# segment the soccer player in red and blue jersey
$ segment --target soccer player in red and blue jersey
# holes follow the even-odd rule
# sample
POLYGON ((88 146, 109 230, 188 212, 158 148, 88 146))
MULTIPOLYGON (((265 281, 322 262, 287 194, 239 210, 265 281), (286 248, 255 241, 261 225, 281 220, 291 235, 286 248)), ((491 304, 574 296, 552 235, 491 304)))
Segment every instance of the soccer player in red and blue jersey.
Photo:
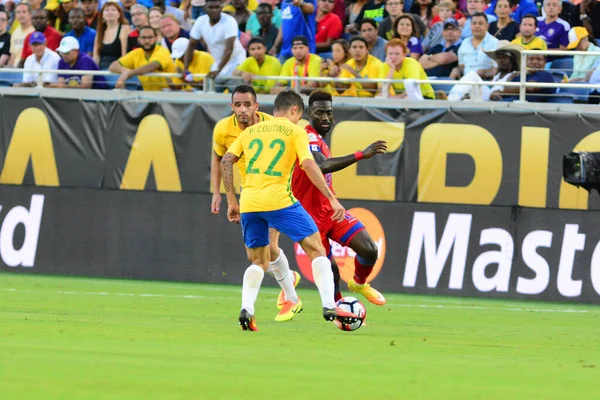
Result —
MULTIPOLYGON (((350 247, 357 254, 354 261, 355 265, 355 272, 353 277, 348 283, 348 289, 352 292, 360 293, 372 303, 378 305, 384 305, 386 301, 383 295, 365 282, 372 271, 378 257, 378 250, 375 243, 359 220, 346 211, 344 221, 340 222, 332 220, 332 210, 328 201, 311 182, 304 171, 300 168, 295 168, 292 180, 292 192, 315 221, 319 230, 323 244, 331 261, 334 274, 336 293, 335 297, 336 301, 342 297, 339 287, 339 270, 332 256, 329 238, 342 245, 350 247)), ((330 151, 324 139, 325 135, 330 131, 333 121, 332 95, 324 91, 318 90, 310 94, 308 114, 311 124, 305 128, 309 137, 310 148, 314 158, 321 170, 329 187, 333 193, 332 180, 332 173, 343 169, 363 159, 367 159, 386 152, 387 146, 386 141, 375 141, 363 151, 341 157, 332 158, 330 151)))

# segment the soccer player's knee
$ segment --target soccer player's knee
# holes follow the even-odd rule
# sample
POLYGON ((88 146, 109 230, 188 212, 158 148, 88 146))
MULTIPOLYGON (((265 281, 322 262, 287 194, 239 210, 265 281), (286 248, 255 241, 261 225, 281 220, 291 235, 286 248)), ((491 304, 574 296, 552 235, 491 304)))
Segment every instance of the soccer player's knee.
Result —
POLYGON ((364 250, 361 252, 364 254, 359 254, 364 260, 371 264, 375 264, 377 260, 378 256, 378 250, 377 246, 373 240, 369 240, 365 241, 364 246, 364 250))

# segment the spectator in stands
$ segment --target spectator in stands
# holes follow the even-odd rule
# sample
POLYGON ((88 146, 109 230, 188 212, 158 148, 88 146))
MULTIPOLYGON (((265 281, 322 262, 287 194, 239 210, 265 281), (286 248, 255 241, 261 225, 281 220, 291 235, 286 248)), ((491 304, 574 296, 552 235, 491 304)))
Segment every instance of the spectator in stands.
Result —
MULTIPOLYGON (((30 71, 35 70, 56 70, 61 57, 55 52, 48 48, 46 44, 47 40, 42 32, 36 31, 29 35, 27 42, 32 52, 24 61, 24 68, 28 72, 24 72, 22 82, 12 85, 19 87, 33 87, 37 86, 39 74, 30 71)), ((43 73, 42 80, 44 84, 57 82, 57 74, 53 73, 43 73)), ((37 10, 34 12, 47 12, 44 10, 37 10)))
MULTIPOLYGON (((434 15, 434 6, 437 4, 431 0, 417 0, 413 2, 409 12, 413 14, 417 15, 428 29, 432 23, 434 15)), ((423 34, 427 34, 424 31, 423 34)))
POLYGON ((32 24, 32 15, 30 5, 24 2, 21 2, 15 6, 15 16, 16 20, 20 25, 12 31, 10 49, 11 56, 8 65, 15 67, 21 66, 21 58, 24 46, 25 38, 31 33, 35 31, 35 29, 32 24))
POLYGON ((597 0, 582 0, 579 4, 579 18, 583 26, 591 33, 593 37, 600 37, 600 7, 597 0))
POLYGON ((48 87, 62 88, 97 89, 103 89, 106 87, 104 77, 102 76, 71 74, 67 71, 72 70, 99 71, 99 67, 87 53, 80 51, 80 43, 75 37, 69 36, 65 36, 61 41, 60 45, 57 49, 57 53, 62 57, 58 65, 58 69, 66 72, 59 73, 57 82, 48 85, 48 87))
POLYGON ((282 25, 275 43, 270 52, 271 55, 276 55, 279 49, 279 60, 290 58, 293 54, 292 49, 293 43, 293 39, 298 36, 303 36, 307 39, 308 45, 308 51, 311 53, 316 53, 316 0, 283 0, 281 4, 282 12, 282 25))
POLYGON ((251 14, 247 7, 249 1, 245 0, 232 0, 231 4, 235 10, 234 13, 231 14, 237 22, 239 31, 241 32, 245 32, 247 28, 247 23, 251 15, 251 14))
POLYGON ((248 49, 250 56, 244 62, 239 65, 233 73, 234 76, 241 76, 243 80, 246 84, 252 85, 256 92, 268 94, 277 81, 273 80, 258 80, 254 77, 267 76, 276 76, 280 75, 282 66, 277 58, 267 54, 267 48, 263 39, 259 37, 254 37, 249 42, 248 49))
POLYGON ((430 28, 422 44, 424 51, 437 46, 443 42, 443 32, 446 21, 452 18, 455 13, 455 5, 451 0, 441 1, 438 7, 438 14, 430 28))
POLYGON ((351 35, 358 34, 359 32, 358 22, 361 22, 358 18, 362 11, 363 7, 367 4, 368 0, 353 0, 346 9, 347 17, 347 23, 344 30, 346 34, 351 35))
POLYGON ((162 35, 160 33, 160 21, 163 15, 163 13, 160 8, 156 7, 152 7, 149 11, 149 23, 155 30, 157 34, 157 39, 158 43, 160 43, 162 39, 162 35))
POLYGON ((568 33, 570 26, 567 22, 559 18, 562 7, 561 0, 544 0, 543 7, 546 17, 538 17, 538 21, 537 36, 539 36, 547 42, 548 49, 565 49, 569 42, 568 33))
POLYGON ((9 13, 4 10, 0 10, 0 67, 7 65, 10 58, 10 50, 11 36, 7 30, 9 17, 9 13))
POLYGON ((437 45, 429 49, 427 54, 422 55, 419 61, 423 67, 428 76, 433 77, 449 77, 453 69, 458 66, 458 51, 460 44, 461 31, 458 22, 451 18, 444 21, 443 34, 443 43, 437 45))
POLYGON ((395 33, 395 37, 401 40, 405 44, 408 49, 410 56, 416 60, 418 60, 423 52, 422 44, 419 38, 420 34, 417 30, 414 20, 410 15, 403 15, 397 19, 394 27, 395 33))
POLYGON ((466 39, 463 39, 458 52, 458 67, 451 73, 451 77, 456 79, 475 71, 482 79, 486 80, 492 78, 497 72, 497 64, 483 51, 495 50, 498 44, 498 40, 488 33, 488 21, 485 14, 481 12, 476 12, 472 17, 470 27, 472 31, 472 35, 466 39))
POLYGON ((402 80, 409 80, 390 83, 385 83, 379 84, 380 91, 380 95, 384 97, 396 98, 421 99, 435 99, 435 94, 433 88, 429 83, 421 84, 415 84, 410 80, 427 80, 428 78, 424 70, 417 60, 407 57, 408 49, 404 43, 399 39, 394 38, 388 41, 386 45, 386 62, 381 64, 379 78, 385 79, 402 80))
POLYGON ((141 4, 136 4, 132 6, 131 11, 132 20, 134 29, 130 33, 128 37, 127 52, 129 52, 139 47, 139 44, 137 39, 139 35, 139 29, 140 27, 149 25, 148 8, 141 4))
MULTIPOLYGON (((286 61, 283 65, 280 74, 281 77, 319 77, 320 73, 321 57, 315 54, 311 54, 309 50, 309 43, 307 38, 303 36, 295 36, 292 41, 292 52, 293 56, 286 61)), ((283 91, 289 86, 293 88, 299 85, 302 93, 309 93, 317 87, 318 83, 314 81, 300 81, 280 80, 271 88, 271 94, 277 94, 283 91)))
POLYGON ((42 4, 45 1, 41 0, 28 0, 28 2, 31 8, 32 13, 33 11, 43 9, 42 4))
MULTIPOLYGON (((322 59, 321 66, 321 76, 324 77, 337 78, 340 74, 342 70, 341 66, 349 60, 350 56, 349 50, 351 45, 344 39, 337 39, 332 46, 332 55, 331 59, 322 59)), ((319 82, 319 86, 333 95, 339 95, 334 85, 330 82, 319 82)))
MULTIPOLYGON (((464 24, 462 28, 462 33, 461 37, 463 40, 471 36, 472 32, 471 28, 472 18, 475 14, 483 12, 487 6, 484 0, 467 0, 467 19, 464 24)), ((487 19, 488 28, 491 23, 497 20, 495 16, 488 14, 484 14, 487 19)))
MULTIPOLYGON (((456 20, 461 28, 466 21, 466 17, 463 13, 458 7, 456 0, 449 0, 453 4, 452 9, 454 14, 448 18, 452 18, 456 20)), ((441 6, 444 3, 448 0, 442 0, 438 5, 438 14, 433 18, 432 23, 434 24, 442 21, 440 14, 441 6)))
MULTIPOLYGON (((255 15, 259 24, 257 30, 249 30, 246 32, 251 33, 252 37, 257 37, 262 39, 267 48, 267 52, 270 52, 273 47, 279 32, 279 28, 273 23, 272 6, 267 3, 262 3, 257 7, 255 15)), ((247 29, 250 25, 250 20, 247 27, 247 29)))
POLYGON ((388 41, 378 36, 377 23, 372 19, 363 19, 360 25, 360 31, 361 35, 367 42, 370 54, 377 58, 381 61, 385 61, 385 45, 388 41))
MULTIPOLYGON (((492 60, 497 60, 497 67, 491 80, 493 82, 507 82, 511 80, 519 70, 520 64, 521 47, 506 41, 502 41, 498 43, 497 49, 491 50, 484 50, 485 54, 492 60)), ((467 84, 457 84, 452 87, 448 96, 448 100, 454 101, 458 101, 464 98, 469 97, 474 100, 480 100, 489 101, 491 95, 497 92, 502 92, 503 86, 497 85, 492 87, 484 86, 474 86, 467 84)), ((483 80, 479 72, 474 70, 465 74, 460 81, 475 82, 482 82, 483 80)))
MULTIPOLYGON (((246 32, 250 34, 251 37, 261 36, 260 31, 262 27, 273 25, 277 28, 276 32, 281 28, 281 10, 277 7, 279 0, 262 0, 250 17, 246 25, 246 32), (261 23, 259 20, 260 15, 264 15, 267 10, 269 11, 271 19, 269 25, 266 21, 261 23)), ((270 42, 263 37, 268 48, 270 49, 269 43, 270 42)))
MULTIPOLYGON (((208 75, 215 59, 208 53, 203 51, 195 50, 192 60, 188 68, 189 73, 193 75, 200 74, 208 75)), ((190 40, 182 37, 175 40, 172 45, 171 56, 175 63, 175 68, 177 73, 183 74, 184 69, 183 58, 190 40)), ((177 78, 171 79, 170 88, 174 90, 181 90, 192 91, 195 89, 199 90, 203 88, 204 77, 184 76, 183 79, 177 78)))
POLYGON ((394 38, 394 31, 393 26, 396 21, 403 14, 404 0, 387 0, 385 3, 386 10, 389 15, 381 21, 378 26, 378 35, 387 40, 394 38))
MULTIPOLYGON (((236 20, 231 16, 222 12, 222 4, 220 0, 207 0, 205 8, 206 15, 199 17, 196 21, 190 33, 190 39, 185 57, 185 68, 186 72, 195 50, 198 43, 201 39, 205 42, 209 53, 213 56, 215 61, 209 74, 210 78, 216 78, 219 74, 223 77, 227 77, 231 76, 236 67, 242 63, 246 57, 246 52, 243 48, 238 38, 239 30, 236 20)), ((224 86, 227 82, 227 78, 221 78, 217 83, 224 86)))
MULTIPOLYGON (((53 51, 58 47, 62 37, 58 31, 48 25, 48 12, 43 9, 39 9, 32 12, 32 21, 35 31, 43 33, 45 38, 44 46, 53 51)), ((29 37, 34 33, 30 33, 25 40, 20 62, 22 63, 32 54, 32 50, 29 44, 29 37)))
MULTIPOLYGON (((356 36, 350 40, 350 53, 351 57, 346 63, 341 65, 341 71, 339 78, 357 79, 365 78, 378 79, 382 62, 376 57, 369 54, 367 41, 362 36, 356 36)), ((361 97, 373 97, 377 91, 377 83, 355 82, 345 83, 347 82, 335 82, 335 88, 342 96, 361 97)))
POLYGON ((140 34, 138 38, 140 44, 140 48, 134 50, 115 61, 109 67, 109 71, 121 74, 116 82, 115 88, 123 88, 127 80, 132 77, 137 76, 144 90, 149 91, 160 91, 168 88, 167 78, 154 76, 142 76, 145 74, 153 72, 174 73, 175 67, 171 59, 169 51, 163 47, 157 45, 157 35, 155 29, 149 26, 139 28, 140 34))
POLYGON ((519 31, 519 24, 512 19, 510 14, 511 12, 511 6, 509 0, 496 0, 495 13, 498 19, 490 24, 489 33, 499 40, 506 40, 510 41, 514 40, 519 31))
POLYGON ((271 24, 275 25, 279 30, 281 27, 281 11, 277 5, 279 4, 279 0, 262 0, 256 8, 248 20, 248 22, 246 25, 246 32, 250 34, 251 37, 258 36, 258 32, 262 24, 258 20, 258 10, 264 3, 266 11, 268 5, 271 13, 271 24))
POLYGON ((120 0, 124 14, 125 19, 128 21, 129 25, 132 25, 132 22, 131 9, 133 5, 137 4, 136 0, 120 0))
MULTIPOLYGON (((600 64, 600 56, 575 55, 573 58, 573 71, 569 79, 569 82, 590 82, 590 79, 595 69, 600 64)), ((567 46, 567 50, 575 50, 585 52, 600 52, 600 48, 595 45, 593 38, 585 27, 574 27, 568 32, 569 42, 567 46)))
MULTIPOLYGON (((535 2, 531 0, 510 0, 510 8, 511 10, 510 15, 511 19, 519 23, 522 21, 523 16, 528 15, 538 15, 538 10, 535 2)), ((485 11, 488 14, 492 15, 497 16, 496 8, 497 0, 493 0, 485 11)), ((536 2, 539 1, 541 2, 543 0, 536 0, 536 2)))
POLYGON ((189 38, 189 32, 181 28, 178 20, 171 14, 166 13, 162 16, 160 20, 160 31, 162 38, 160 42, 160 45, 166 48, 171 52, 172 50, 172 44, 179 38, 189 38))
POLYGON ((317 53, 330 52, 332 43, 341 37, 343 32, 343 26, 342 22, 338 16, 331 12, 334 6, 335 0, 318 0, 318 7, 316 17, 317 26, 316 37, 316 45, 317 53))
POLYGON ((99 65, 100 69, 105 70, 115 61, 127 54, 127 39, 131 30, 121 8, 119 7, 118 3, 110 1, 105 3, 101 10, 102 19, 98 22, 93 54, 94 61, 99 65))
POLYGON ((184 11, 166 4, 166 0, 152 0, 153 5, 159 9, 163 15, 167 13, 174 15, 177 19, 182 27, 185 29, 189 29, 189 26, 187 22, 184 17, 184 11))
POLYGON ((98 4, 98 0, 80 0, 81 8, 83 9, 86 21, 87 26, 95 30, 97 29, 97 24, 100 17, 99 9, 98 4))
MULTIPOLYGON (((552 74, 544 70, 546 62, 546 57, 542 54, 527 55, 527 71, 526 82, 554 83, 552 74)), ((556 93, 556 88, 526 87, 526 101, 531 102, 547 102, 550 95, 556 93)), ((495 101, 513 101, 518 100, 519 87, 504 87, 501 91, 490 94, 490 100, 495 101)), ((520 72, 516 72, 511 79, 512 82, 520 82, 520 72)), ((537 51, 542 49, 533 49, 537 51)))
MULTIPOLYGON (((389 16, 386 10, 384 0, 371 0, 363 6, 357 18, 356 23, 357 29, 361 29, 359 25, 362 20, 366 18, 374 19, 378 24, 385 18, 389 16)), ((429 0, 422 0, 427 1, 429 0)))
POLYGON ((62 34, 63 34, 71 30, 72 28, 68 20, 69 12, 77 6, 76 2, 72 0, 58 0, 58 2, 54 4, 50 3, 44 8, 49 11, 49 16, 51 16, 53 21, 54 28, 62 34))
POLYGON ((517 44, 523 47, 524 49, 529 50, 536 48, 538 49, 547 50, 547 45, 545 41, 541 38, 535 35, 536 30, 538 22, 537 17, 530 14, 522 17, 519 30, 520 32, 520 37, 515 38, 512 42, 513 44, 517 44))
POLYGON ((93 54, 95 39, 96 35, 96 31, 85 24, 84 14, 82 9, 78 8, 74 8, 69 13, 69 24, 73 27, 71 31, 65 34, 65 37, 75 37, 79 43, 79 47, 77 50, 92 56, 93 54))

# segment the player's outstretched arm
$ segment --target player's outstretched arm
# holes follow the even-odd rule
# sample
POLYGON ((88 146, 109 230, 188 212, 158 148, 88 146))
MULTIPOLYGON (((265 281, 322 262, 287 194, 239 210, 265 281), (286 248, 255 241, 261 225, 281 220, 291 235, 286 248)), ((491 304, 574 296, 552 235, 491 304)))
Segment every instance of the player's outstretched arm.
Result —
POLYGON ((345 211, 344 207, 339 202, 329 188, 317 163, 313 160, 309 158, 304 160, 301 165, 304 170, 311 181, 329 201, 334 212, 332 220, 340 222, 344 220, 345 211))
POLYGON ((387 142, 380 140, 373 143, 362 151, 340 157, 330 158, 326 158, 321 152, 312 152, 313 156, 317 162, 322 173, 325 174, 339 171, 363 159, 367 159, 379 154, 384 154, 387 150, 387 142))
POLYGON ((238 157, 231 153, 227 152, 221 160, 221 171, 223 182, 225 187, 228 205, 228 211, 227 213, 229 221, 239 223, 240 221, 239 205, 235 194, 233 174, 233 164, 238 161, 238 157))
POLYGON ((213 193, 211 205, 211 212, 214 214, 218 214, 220 211, 221 197, 220 191, 221 177, 221 163, 222 157, 217 154, 214 151, 212 155, 211 166, 211 179, 213 187, 213 193))

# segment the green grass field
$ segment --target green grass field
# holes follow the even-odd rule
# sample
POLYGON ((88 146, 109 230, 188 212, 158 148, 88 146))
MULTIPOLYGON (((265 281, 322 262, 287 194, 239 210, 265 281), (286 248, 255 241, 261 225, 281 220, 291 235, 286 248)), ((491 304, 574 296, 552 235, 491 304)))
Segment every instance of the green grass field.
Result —
POLYGON ((276 290, 264 287, 258 299, 257 316, 260 332, 242 332, 237 324, 241 287, 230 286, 109 280, 0 274, 0 398, 5 399, 139 399, 160 398, 215 399, 324 399, 350 398, 371 399, 566 399, 599 398, 598 387, 600 367, 600 307, 541 303, 497 301, 409 295, 387 295, 389 305, 378 307, 368 304, 368 325, 355 332, 343 332, 322 320, 317 288, 300 290, 306 310, 290 323, 274 323, 276 290))

